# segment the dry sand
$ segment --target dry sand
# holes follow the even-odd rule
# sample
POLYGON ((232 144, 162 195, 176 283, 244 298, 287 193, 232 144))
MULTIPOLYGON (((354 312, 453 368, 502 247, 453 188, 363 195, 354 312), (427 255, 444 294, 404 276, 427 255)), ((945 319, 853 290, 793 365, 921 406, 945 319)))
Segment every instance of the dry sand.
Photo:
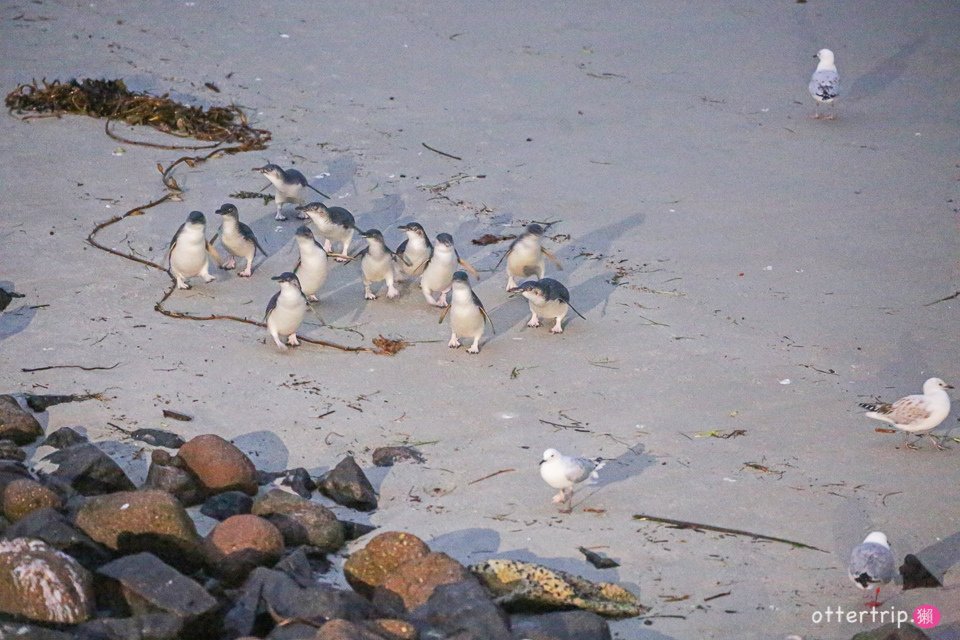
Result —
MULTIPOLYGON (((446 348, 448 333, 414 287, 399 300, 364 302, 356 265, 335 267, 318 308, 330 329, 310 316, 304 335, 365 345, 380 333, 419 342, 392 358, 309 347, 280 354, 254 326, 173 320, 152 310, 169 281, 165 275, 97 250, 83 240, 96 223, 163 194, 154 166, 184 154, 113 142, 94 119, 0 120, 0 285, 26 294, 0 316, 3 392, 63 393, 106 390, 110 400, 52 407, 46 428, 80 424, 141 481, 149 458, 107 425, 165 427, 186 436, 211 431, 232 439, 268 471, 301 466, 320 473, 351 452, 366 467, 382 498, 372 524, 414 532, 465 563, 504 555, 631 585, 661 618, 613 623, 619 638, 845 638, 877 624, 813 624, 815 611, 860 608, 864 598, 845 577, 847 554, 871 529, 886 531, 898 558, 918 552, 946 572, 944 591, 889 592, 883 610, 911 610, 927 600, 945 615, 933 638, 956 638, 960 630, 960 451, 897 449, 901 436, 876 433, 856 403, 916 393, 929 375, 960 383, 958 299, 928 304, 960 290, 957 223, 960 8, 955 2, 839 2, 453 3, 76 3, 8 2, 0 12, 3 92, 33 78, 120 77, 137 88, 204 105, 237 103, 274 136, 270 148, 176 171, 185 198, 110 228, 100 238, 156 261, 190 209, 211 213, 236 190, 259 190, 264 181, 249 169, 269 161, 296 167, 396 246, 406 220, 455 235, 461 254, 482 269, 492 269, 505 245, 474 247, 468 241, 484 233, 516 233, 527 220, 562 220, 549 243, 566 267, 548 272, 566 283, 586 321, 574 317, 561 337, 525 327, 526 304, 506 297, 504 272, 486 273, 475 287, 498 327, 477 357, 446 348), (546 447, 611 458, 597 486, 579 491, 573 515, 559 515, 536 469, 546 447), (835 50, 844 90, 837 122, 814 121, 806 84, 821 46, 835 50), (826 552, 636 522, 638 512, 788 537, 826 552), (427 464, 372 468, 369 449, 418 442, 427 464), (620 560, 619 569, 597 571, 575 550, 583 544, 620 560), (26 374, 24 367, 117 364, 111 371, 53 370, 26 374), (164 422, 162 407, 195 415, 191 423, 164 422), (726 440, 696 434, 735 428, 747 434, 726 440), (463 175, 438 197, 427 188, 463 175), (455 160, 425 149, 422 142, 463 159, 455 160)), ((221 271, 217 282, 174 294, 170 308, 259 317, 275 287, 268 277, 293 267, 295 220, 275 224, 273 204, 234 200, 271 255, 249 281, 221 271)), ((153 132, 118 127, 129 138, 168 141, 153 132)), ((955 409, 938 433, 959 435, 955 409)))

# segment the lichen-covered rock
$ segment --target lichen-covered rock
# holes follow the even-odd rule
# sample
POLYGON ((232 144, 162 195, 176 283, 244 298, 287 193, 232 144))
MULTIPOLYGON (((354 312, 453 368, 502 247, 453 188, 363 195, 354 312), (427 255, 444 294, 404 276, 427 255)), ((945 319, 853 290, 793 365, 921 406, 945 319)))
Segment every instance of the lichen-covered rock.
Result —
POLYGON ((281 532, 287 546, 297 546, 305 544, 317 547, 329 552, 339 549, 344 544, 344 535, 343 528, 333 512, 321 505, 275 488, 257 499, 254 503, 251 513, 269 519, 281 532))
POLYGON ((89 619, 93 614, 95 608, 91 574, 72 558, 41 541, 22 538, 0 541, 0 612, 42 622, 76 624, 89 619))
POLYGON ((91 498, 79 508, 75 520, 76 525, 94 540, 113 550, 126 554, 148 551, 181 570, 192 571, 202 563, 201 540, 191 519, 181 504, 171 495, 160 491, 147 490, 143 491, 120 492, 91 498))
POLYGON ((318 488, 322 493, 339 504, 362 511, 371 511, 377 508, 377 497, 372 485, 352 456, 347 456, 342 460, 319 481, 318 488))
POLYGON ((256 566, 271 565, 279 560, 284 550, 283 536, 277 527, 265 519, 251 514, 233 516, 216 525, 207 537, 205 546, 209 565, 216 574, 231 583, 239 582, 256 566))
POLYGON ((363 622, 363 624, 366 628, 382 635, 392 640, 417 640, 418 634, 416 627, 409 622, 400 619, 384 618, 363 622))
POLYGON ((371 598, 376 587, 380 585, 400 566, 412 560, 426 556, 431 550, 418 536, 403 532, 386 532, 376 536, 369 541, 365 548, 353 553, 344 564, 344 574, 347 581, 354 590, 366 597, 371 598))
POLYGON ((21 479, 9 482, 3 490, 1 500, 3 515, 12 522, 16 522, 31 512, 43 508, 59 508, 62 504, 61 498, 53 491, 37 482, 29 479, 21 479))
POLYGON ((398 462, 406 460, 411 460, 417 463, 423 463, 425 460, 422 454, 417 450, 412 447, 406 446, 388 446, 375 449, 372 453, 372 460, 374 465, 380 467, 387 467, 392 466, 398 462))
POLYGON ((193 438, 180 447, 177 455, 197 478, 209 494, 213 494, 232 490, 238 490, 251 495, 256 495, 258 489, 256 468, 247 456, 234 445, 219 436, 212 434, 205 434, 193 438))
POLYGON ((425 556, 411 560, 395 569, 374 591, 373 603, 381 610, 398 614, 411 611, 425 604, 439 585, 451 584, 474 579, 466 568, 448 555, 443 553, 431 552, 425 556))
POLYGON ((111 559, 111 553, 104 547, 93 540, 68 521, 67 517, 52 508, 42 508, 31 512, 13 525, 6 531, 4 537, 11 538, 21 537, 41 540, 76 559, 83 566, 89 570, 94 570, 111 559))
POLYGON ((2 439, 0 442, 0 459, 11 460, 22 462, 26 459, 26 452, 18 446, 11 440, 2 439))
POLYGON ((29 444, 44 434, 40 424, 32 414, 20 407, 16 399, 8 395, 0 395, 0 439, 10 440, 19 445, 29 444))
POLYGON ((469 567, 470 571, 496 596, 496 602, 512 609, 550 610, 575 608, 593 612, 606 617, 630 617, 639 615, 647 610, 632 593, 616 584, 600 582, 595 583, 575 575, 536 564, 506 559, 493 559, 469 567))

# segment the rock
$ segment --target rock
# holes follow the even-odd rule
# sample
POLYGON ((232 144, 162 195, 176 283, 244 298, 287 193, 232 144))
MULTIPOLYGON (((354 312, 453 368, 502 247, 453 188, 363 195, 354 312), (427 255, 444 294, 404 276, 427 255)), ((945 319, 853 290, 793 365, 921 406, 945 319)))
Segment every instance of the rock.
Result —
POLYGON ((0 492, 11 482, 21 479, 25 479, 36 480, 31 473, 21 462, 7 459, 5 460, 0 460, 0 492))
POLYGON ((411 560, 397 567, 374 591, 372 601, 380 610, 394 614, 409 612, 425 604, 431 596, 436 588, 445 584, 451 584, 474 579, 466 568, 448 555, 443 553, 432 552, 422 557, 411 560))
POLYGON ((322 626, 313 637, 316 640, 384 640, 384 636, 377 633, 370 629, 355 623, 340 619, 333 619, 322 626))
POLYGON ((43 508, 58 508, 62 506, 62 501, 58 494, 36 481, 29 479, 18 479, 7 484, 2 493, 2 507, 3 515, 11 522, 15 523, 33 511, 43 508))
POLYGON ((65 516, 51 508, 42 508, 31 512, 9 528, 4 535, 9 538, 25 537, 39 539, 74 558, 87 569, 92 571, 111 559, 111 554, 107 549, 93 540, 69 522, 65 516))
POLYGON ((13 460, 19 462, 23 462, 26 458, 26 452, 21 449, 11 440, 0 440, 0 459, 9 460, 13 460))
POLYGON ((406 460, 411 460, 417 463, 423 463, 425 460, 422 454, 414 448, 406 446, 389 446, 375 449, 372 454, 372 460, 374 465, 380 467, 387 467, 392 466, 398 462, 406 460))
POLYGON ((265 636, 265 640, 314 640, 318 631, 318 624, 310 624, 295 622, 276 626, 265 636))
POLYGON ((5 622, 0 622, 0 638, 9 639, 22 638, 32 640, 76 640, 76 636, 72 633, 66 633, 46 628, 25 623, 5 622))
POLYGON ((365 548, 353 553, 344 564, 344 575, 347 581, 356 592, 368 598, 372 598, 375 588, 380 585, 400 566, 410 561, 426 556, 431 550, 419 537, 403 532, 385 532, 371 539, 365 548))
POLYGON ((88 438, 70 427, 63 427, 48 435, 40 444, 43 446, 48 446, 59 449, 88 442, 88 438))
POLYGON ((907 554, 904 559, 904 563, 899 567, 899 571, 903 579, 903 590, 908 590, 916 588, 937 588, 943 586, 940 580, 930 573, 929 571, 915 555, 911 554, 907 554))
POLYGON ((57 469, 48 475, 55 480, 70 486, 80 494, 89 496, 107 494, 119 491, 129 491, 136 488, 118 464, 105 453, 91 443, 82 443, 63 448, 48 455, 43 459, 59 465, 57 469))
POLYGON ((492 601, 487 592, 475 578, 470 577, 464 580, 449 584, 438 585, 425 604, 412 611, 409 617, 417 626, 422 637, 455 638, 459 640, 514 640, 514 636, 510 632, 505 615, 492 601))
POLYGON ((919 629, 911 625, 905 625, 898 627, 897 623, 889 623, 872 630, 858 633, 850 640, 926 640, 930 637, 919 629))
POLYGON ((183 635, 193 636, 212 635, 215 631, 215 615, 220 604, 203 587, 148 552, 121 557, 99 568, 98 574, 109 578, 119 586, 119 591, 130 612, 135 616, 157 613, 171 613, 182 620, 183 635))
POLYGON ((362 511, 370 511, 377 508, 377 500, 375 492, 371 484, 352 456, 347 456, 330 471, 325 475, 318 485, 319 491, 339 504, 362 511))
POLYGON ((248 457, 234 445, 217 435, 209 434, 194 437, 179 448, 178 456, 196 477, 209 494, 214 494, 237 489, 252 496, 258 492, 257 471, 248 457))
POLYGON ((272 472, 257 470, 257 484, 260 486, 264 486, 273 483, 275 480, 286 477, 286 471, 272 472))
POLYGON ((171 432, 158 429, 146 428, 139 428, 130 433, 131 437, 137 440, 153 446, 162 447, 173 449, 179 449, 186 442, 178 435, 171 432))
POLYGON ((155 613, 125 618, 103 618, 87 622, 75 628, 74 640, 182 640, 183 620, 174 614, 166 613, 155 613))
POLYGON ((30 444, 43 435, 43 428, 32 414, 20 407, 16 399, 9 395, 0 395, 0 439, 10 440, 19 445, 30 444))
POLYGON ((219 520, 225 520, 231 516, 250 513, 253 505, 253 498, 242 492, 238 491, 227 491, 210 497, 203 504, 200 510, 206 516, 219 520))
POLYGON ((21 616, 35 621, 68 624, 77 624, 88 619, 93 615, 95 607, 91 574, 74 559, 41 541, 24 538, 0 540, 0 612, 21 616))
POLYGON ((333 513, 325 507, 279 489, 273 489, 253 502, 252 514, 266 518, 279 528, 287 545, 292 547, 308 544, 329 552, 339 549, 344 543, 343 527, 333 513))
POLYGON ((317 486, 309 474, 307 470, 301 467, 286 472, 286 476, 282 482, 283 486, 288 486, 296 493, 302 497, 309 499, 317 486))
POLYGON ((344 520, 340 520, 346 540, 355 540, 376 530, 378 527, 371 525, 344 520))
POLYGON ((205 497, 204 489, 196 478, 188 471, 178 466, 172 461, 176 460, 163 450, 154 450, 151 455, 151 463, 143 488, 161 490, 173 495, 186 507, 202 503, 205 497))
POLYGON ((273 567, 274 570, 282 572, 294 580, 295 583, 302 588, 307 588, 313 586, 317 583, 313 576, 314 569, 304 547, 299 547, 287 554, 273 567))
POLYGON ((516 639, 541 640, 611 640, 611 633, 607 621, 603 618, 590 612, 582 611, 566 611, 562 612, 554 612, 541 615, 515 615, 510 617, 510 627, 516 639))
POLYGON ((258 566, 272 565, 279 560, 284 550, 284 544, 282 535, 275 525, 258 516, 248 514, 233 516, 216 525, 207 537, 205 546, 209 565, 214 573, 229 583, 236 583, 242 581, 252 569, 258 566))
POLYGON ((224 636, 250 635, 256 624, 259 613, 269 608, 277 618, 318 624, 334 618, 356 621, 366 620, 374 613, 370 603, 352 592, 337 589, 328 585, 320 584, 307 588, 301 588, 290 576, 278 571, 258 567, 252 571, 243 586, 242 592, 224 618, 224 636))
POLYGON ((407 621, 396 619, 378 619, 369 621, 363 623, 364 627, 377 633, 391 640, 417 640, 418 634, 416 627, 407 621))
POLYGON ((181 570, 192 572, 202 563, 201 541, 192 521, 182 505, 172 496, 161 491, 146 490, 142 491, 122 492, 90 498, 78 511, 74 523, 94 540, 121 554, 129 554, 145 551, 153 553, 166 562, 181 570))

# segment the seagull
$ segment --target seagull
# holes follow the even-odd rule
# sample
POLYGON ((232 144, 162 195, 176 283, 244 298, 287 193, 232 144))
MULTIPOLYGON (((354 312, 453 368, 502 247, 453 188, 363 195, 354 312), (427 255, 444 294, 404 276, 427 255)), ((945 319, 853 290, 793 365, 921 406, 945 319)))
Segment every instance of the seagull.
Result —
POLYGON ((852 550, 848 570, 849 578, 861 589, 872 588, 872 585, 878 584, 872 601, 865 603, 870 607, 877 607, 881 604, 878 600, 879 593, 882 585, 890 582, 894 578, 895 560, 886 537, 884 533, 875 531, 870 533, 863 542, 852 550))
MULTIPOLYGON (((821 49, 813 56, 819 59, 817 67, 811 78, 808 88, 810 93, 817 103, 817 109, 812 117, 820 120, 819 105, 824 104, 832 105, 833 101, 839 94, 840 86, 838 73, 834 61, 834 53, 828 49, 821 49)), ((835 114, 831 111, 830 115, 822 117, 831 120, 835 118, 835 114)))
MULTIPOLYGON (((861 407, 868 410, 865 416, 892 424, 896 428, 918 437, 927 435, 939 450, 945 449, 929 432, 941 424, 950 412, 950 398, 945 390, 954 388, 939 378, 929 378, 923 385, 923 394, 910 395, 902 398, 893 403, 860 403, 861 407)), ((906 445, 913 450, 917 448, 913 442, 906 445)))
POLYGON ((606 464, 601 458, 591 459, 563 455, 555 449, 551 448, 544 451, 542 459, 539 464, 541 477, 550 486, 561 491, 552 500, 556 504, 566 503, 567 509, 561 509, 561 513, 571 513, 574 486, 588 480, 595 480, 599 477, 597 472, 606 464))

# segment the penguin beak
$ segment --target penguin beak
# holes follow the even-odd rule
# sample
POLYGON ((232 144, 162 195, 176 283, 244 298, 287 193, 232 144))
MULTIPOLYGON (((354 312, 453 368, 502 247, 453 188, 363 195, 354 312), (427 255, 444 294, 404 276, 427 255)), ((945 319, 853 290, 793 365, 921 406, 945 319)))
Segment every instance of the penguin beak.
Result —
POLYGON ((538 464, 538 466, 542 465, 545 461, 546 460, 540 460, 538 464))
POLYGON ((274 276, 270 278, 272 279, 270 280, 277 281, 282 281, 284 280, 282 276, 274 276))
POLYGON ((508 293, 515 295, 523 292, 524 290, 523 288, 519 287, 514 287, 510 289, 509 288, 508 293))
POLYGON ((954 386, 949 384, 947 384, 943 387, 946 389, 954 389, 954 386))

